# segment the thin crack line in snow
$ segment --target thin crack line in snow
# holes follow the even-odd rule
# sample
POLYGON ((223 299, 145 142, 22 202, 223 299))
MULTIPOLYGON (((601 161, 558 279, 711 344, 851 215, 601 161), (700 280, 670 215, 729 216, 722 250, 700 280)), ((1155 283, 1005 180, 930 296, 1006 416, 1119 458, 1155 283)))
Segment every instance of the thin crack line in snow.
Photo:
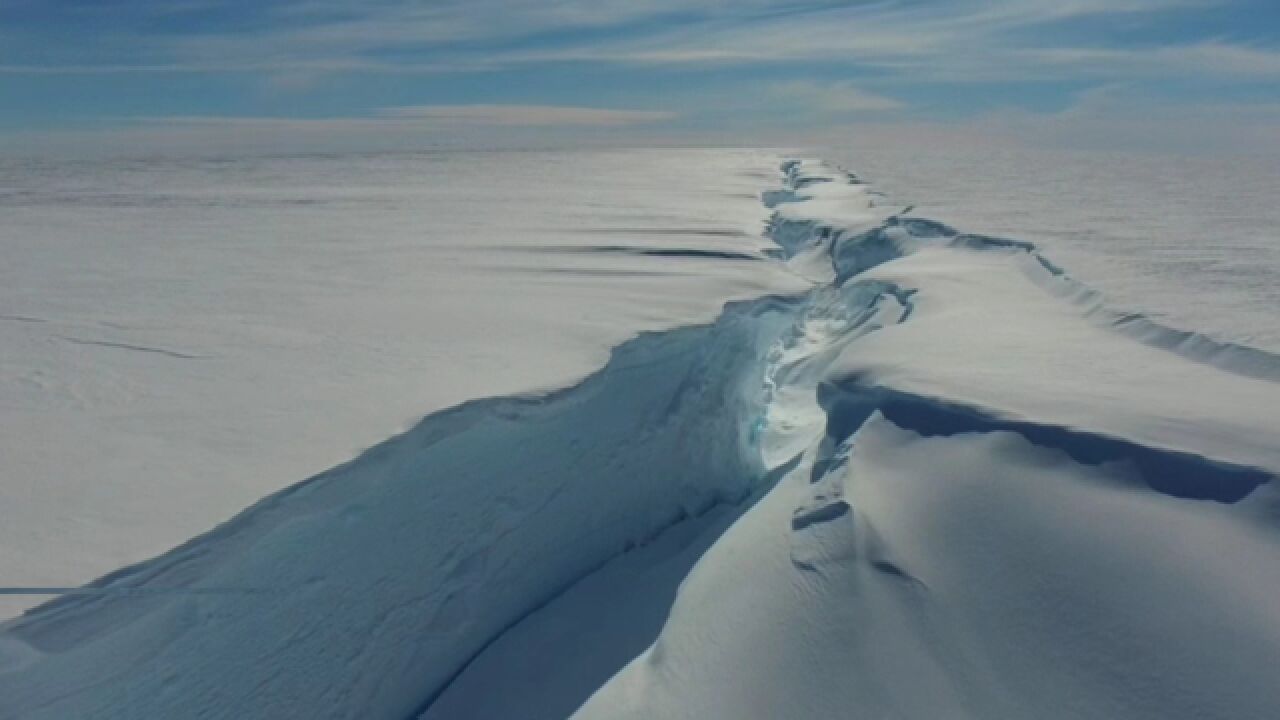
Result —
POLYGON ((61 587, 35 586, 19 587, 0 587, 0 596, 44 595, 53 596, 75 595, 80 596, 130 595, 256 595, 282 592, 281 590, 250 588, 161 588, 139 587, 130 588, 96 587, 61 587))
POLYGON ((108 341, 91 340, 65 336, 57 336, 62 340, 76 344, 97 346, 163 355, 179 359, 204 359, 208 356, 190 354, 162 348, 108 341))

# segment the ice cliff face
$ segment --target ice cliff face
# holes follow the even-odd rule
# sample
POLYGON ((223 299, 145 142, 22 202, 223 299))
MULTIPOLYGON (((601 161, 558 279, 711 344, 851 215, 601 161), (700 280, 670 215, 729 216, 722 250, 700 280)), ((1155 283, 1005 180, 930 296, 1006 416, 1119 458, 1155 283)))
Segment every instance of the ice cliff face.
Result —
POLYGON ((765 355, 794 301, 764 300, 731 307, 716 325, 645 335, 619 347, 607 366, 577 387, 548 396, 477 401, 430 417, 406 433, 333 470, 271 497, 213 531, 153 561, 115 573, 86 589, 46 605, 7 628, 7 652, 0 692, 24 716, 51 694, 71 694, 46 708, 51 715, 165 716, 177 713, 197 696, 214 712, 231 716, 309 715, 402 717, 429 702, 485 646, 580 578, 678 524, 745 501, 765 476, 753 438, 764 401, 765 355))
POLYGON ((1280 361, 1259 351, 1224 345, 1112 310, 1025 243, 973 235, 890 208, 854 175, 818 162, 792 160, 782 166, 782 188, 765 193, 777 258, 812 285, 808 292, 731 304, 713 324, 639 336, 615 349, 608 364, 581 384, 550 395, 475 401, 435 415, 352 461, 266 499, 207 535, 39 608, 4 627, 0 642, 0 717, 309 717, 582 718, 905 717, 1267 717, 1280 703, 1269 669, 1280 659, 1275 476, 1280 467, 1280 361))

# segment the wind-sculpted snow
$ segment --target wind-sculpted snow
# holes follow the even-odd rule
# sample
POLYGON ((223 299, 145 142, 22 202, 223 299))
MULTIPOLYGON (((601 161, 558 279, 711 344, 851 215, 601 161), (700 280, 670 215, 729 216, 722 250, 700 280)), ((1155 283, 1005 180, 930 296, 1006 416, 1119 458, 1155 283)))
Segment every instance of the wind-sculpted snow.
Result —
POLYGON ((478 400, 432 416, 350 462, 274 495, 204 536, 36 609, 0 632, 0 717, 204 717, 622 718, 1268 718, 1280 704, 1272 669, 1280 662, 1280 496, 1280 361, 1260 351, 1227 345, 1118 312, 1023 241, 973 235, 891 206, 855 175, 813 160, 783 163, 781 188, 765 192, 774 260, 728 248, 686 252, 618 245, 528 247, 532 253, 599 254, 785 267, 810 285, 806 292, 730 304, 714 323, 642 335, 617 347, 606 366, 573 388, 546 395, 478 400))

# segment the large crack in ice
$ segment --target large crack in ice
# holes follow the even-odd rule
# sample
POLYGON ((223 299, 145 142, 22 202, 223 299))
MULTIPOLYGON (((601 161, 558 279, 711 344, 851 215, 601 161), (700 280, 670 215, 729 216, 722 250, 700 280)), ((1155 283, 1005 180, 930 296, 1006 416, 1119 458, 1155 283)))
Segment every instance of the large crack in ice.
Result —
POLYGON ((876 411, 899 428, 911 431, 923 437, 949 437, 953 435, 1007 432, 1019 435, 1034 445, 1060 451, 1077 463, 1088 465, 1128 463, 1143 483, 1155 491, 1178 498, 1210 500, 1228 504, 1238 502, 1272 478, 1271 473, 1264 469, 1227 463, 1191 453, 1144 445, 1126 439, 1079 429, 1029 421, 1003 418, 983 409, 945 400, 862 383, 859 378, 849 377, 839 384, 825 383, 819 387, 819 397, 828 417, 828 437, 837 446, 845 442, 876 411))
POLYGON ((1274 518, 1276 454, 1251 431, 1250 392, 1273 398, 1278 358, 1112 311, 1025 242, 962 233, 933 220, 850 209, 868 193, 844 191, 859 181, 835 169, 793 161, 783 165, 787 186, 764 197, 776 211, 770 226, 782 259, 801 264, 811 278, 826 261, 829 282, 811 293, 789 339, 777 348, 770 395, 765 445, 780 431, 799 435, 782 447, 804 450, 792 471, 714 544, 687 578, 661 636, 574 715, 578 719, 883 716, 902 717, 1054 717, 1099 716, 1263 716, 1274 705, 1275 687, 1259 658, 1275 658, 1273 536, 1257 534, 1260 507, 1274 518), (1100 358, 1080 354, 1076 382, 1066 383, 1036 364, 1064 349, 1056 331, 1099 343, 1100 358), (1123 394, 1150 369, 1126 361, 1151 361, 1167 377, 1206 381, 1199 397, 1175 383, 1123 394), (994 280, 1023 273, 1038 287, 994 280), (912 363, 903 351, 931 352, 930 361, 912 363), (1015 384, 1010 376, 1035 372, 1034 382, 1015 384), (1170 403, 1164 392, 1187 394, 1186 404, 1170 403), (962 308, 944 302, 954 297, 977 301, 962 308), (872 359, 861 358, 877 346, 891 349, 872 359), (1085 398, 1058 408, 1073 390, 1085 398), (1259 465, 1222 460, 1232 458, 1261 458, 1259 465), (945 372, 953 360, 964 372, 945 372))
MULTIPOLYGON (((831 364, 863 336, 913 321, 917 289, 862 276, 869 270, 930 246, 1025 254, 1046 290, 1084 305, 1082 312, 1144 342, 1251 377, 1280 378, 1275 358, 1189 334, 1169 334, 1141 316, 1114 316, 1027 243, 968 234, 931 220, 874 209, 862 221, 844 222, 788 212, 841 185, 862 187, 856 176, 838 170, 815 176, 793 161, 783 165, 784 186, 762 197, 776 212, 767 229, 781 259, 809 275, 825 262, 829 275, 802 297, 771 297, 731 304, 713 324, 645 334, 615 348, 606 367, 572 388, 541 396, 479 400, 427 417, 411 430, 338 467, 265 499, 213 531, 151 561, 124 569, 34 610, 0 630, 0 696, 25 716, 173 716, 198 697, 212 715, 225 716, 458 717, 489 689, 531 674, 549 680, 519 703, 526 718, 563 716, 655 639, 683 574, 738 516, 792 470, 807 472, 812 491, 791 516, 791 533, 847 533, 855 515, 839 479, 856 432, 875 416, 923 436, 1012 433, 1086 464, 1129 463, 1150 488, 1175 497, 1236 502, 1270 479, 1266 471, 1076 428, 1003 417, 986 409, 880 386, 853 375, 830 380, 831 364), (619 635, 625 617, 578 617, 592 592, 616 598, 645 593, 643 623, 619 635), (554 657, 528 657, 538 638, 566 630, 607 638, 575 656, 570 646, 554 657), (660 579, 649 578, 647 563, 664 568, 660 579), (520 663, 547 663, 542 675, 520 663), (220 587, 253 591, 218 596, 220 587)), ((925 586, 884 551, 875 550, 873 567, 919 590, 925 586)), ((793 556, 801 569, 817 570, 828 559, 793 556)), ((635 249, 602 245, 591 252, 630 253, 635 249)), ((699 258, 738 259, 737 253, 700 253, 699 258)), ((685 256, 693 251, 645 251, 649 254, 685 256)), ((837 548, 833 539, 804 547, 837 548)))

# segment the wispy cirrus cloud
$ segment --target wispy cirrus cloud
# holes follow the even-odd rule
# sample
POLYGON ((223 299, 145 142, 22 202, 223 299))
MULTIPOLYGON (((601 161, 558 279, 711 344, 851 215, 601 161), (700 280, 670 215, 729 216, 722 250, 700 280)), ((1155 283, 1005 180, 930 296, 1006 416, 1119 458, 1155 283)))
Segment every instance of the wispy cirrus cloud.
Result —
POLYGON ((383 109, 378 113, 379 117, 405 121, 416 120, 438 123, 463 123, 496 126, 542 127, 553 126, 619 127, 659 122, 677 118, 677 113, 666 111, 642 110, 628 110, 567 106, 522 105, 424 105, 383 109))
MULTIPOLYGON (((134 3, 127 12, 80 6, 74 19, 102 24, 102 39, 86 38, 88 44, 129 45, 139 63, 122 62, 117 52, 110 63, 5 62, 6 73, 79 73, 141 71, 166 72, 257 72, 274 69, 343 72, 426 72, 463 71, 542 62, 702 63, 791 61, 822 58, 903 68, 903 58, 940 59, 959 51, 1001 60, 1004 51, 1028 45, 1022 33, 1068 21, 1154 15, 1223 4, 1227 0, 951 0, 944 2, 805 0, 650 0, 632 3, 621 0, 443 0, 427 4, 398 0, 354 4, 321 0, 281 0, 257 4, 234 22, 212 12, 213 4, 134 3)), ((1056 65, 1098 59, 1065 51, 1045 58, 1056 65)), ((65 49, 83 61, 85 47, 65 49)), ((59 56, 46 48, 41 57, 59 56)))
POLYGON ((445 128, 458 126, 511 127, 582 127, 613 128, 662 122, 678 118, 676 112, 572 106, 476 104, 472 105, 425 105, 379 108, 366 115, 354 116, 310 118, 243 116, 143 116, 128 118, 124 124, 182 128, 226 128, 244 131, 287 129, 293 130, 382 129, 445 128))
POLYGON ((108 126, 73 130, 48 131, 34 130, 10 135, 0 134, 0 152, 23 154, 60 154, 67 151, 78 155, 109 156, 149 153, 176 155, 263 152, 279 153, 350 150, 422 149, 444 147, 517 147, 530 142, 573 145, 614 144, 614 133, 642 127, 661 127, 679 117, 676 112, 576 106, 479 104, 475 105, 421 105, 378 108, 363 114, 321 117, 206 115, 135 116, 117 119, 108 126))
POLYGON ((1280 50, 1228 43, 1220 39, 1188 44, 1131 49, 1119 48, 1081 47, 1049 48, 1022 52, 1020 57, 1038 64, 1081 72, 1114 74, 1120 70, 1134 76, 1166 75, 1173 72, 1194 75, 1229 75, 1244 78, 1280 78, 1280 50))
POLYGON ((416 120, 438 127, 451 123, 498 127, 632 127, 688 121, 691 128, 761 126, 779 122, 771 101, 790 101, 797 112, 781 120, 802 124, 884 113, 970 116, 1005 104, 1042 112, 1061 107, 1082 88, 1119 81, 1143 83, 1147 91, 1189 104, 1208 101, 1259 102, 1280 74, 1280 8, 1270 0, 433 0, 427 3, 410 0, 230 0, 226 2, 134 0, 108 4, 0 0, 0 71, 23 113, 0 117, 0 128, 27 122, 114 123, 140 115, 176 117, 327 117, 367 127, 409 119, 382 115, 384 106, 427 107, 416 120), (618 116, 564 108, 632 107, 618 116))
POLYGON ((873 93, 861 89, 849 82, 822 83, 808 80, 796 80, 774 85, 768 89, 769 93, 781 101, 804 107, 808 107, 824 113, 842 115, 846 114, 875 113, 898 110, 907 107, 905 103, 887 96, 873 93))

